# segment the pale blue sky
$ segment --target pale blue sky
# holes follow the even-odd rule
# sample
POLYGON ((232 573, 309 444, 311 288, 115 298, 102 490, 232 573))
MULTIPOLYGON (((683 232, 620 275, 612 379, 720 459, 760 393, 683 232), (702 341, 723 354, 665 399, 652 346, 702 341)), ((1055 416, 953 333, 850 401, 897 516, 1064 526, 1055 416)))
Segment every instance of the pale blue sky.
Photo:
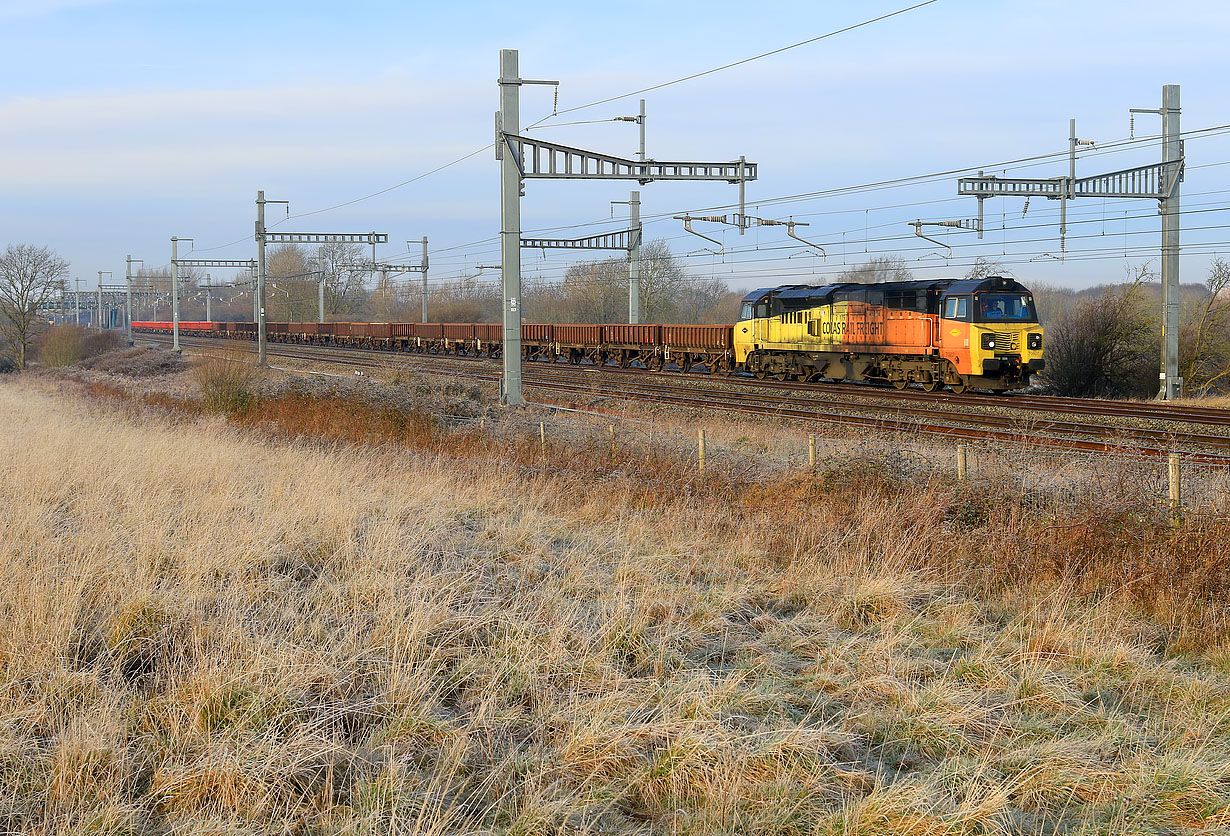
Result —
MULTIPOLYGON (((250 258, 255 191, 292 202, 292 214, 310 212, 387 188, 491 142, 499 48, 518 48, 523 77, 560 79, 560 109, 648 86, 776 48, 909 5, 906 0, 851 3, 574 3, 206 2, 163 0, 0 0, 0 215, 5 241, 48 244, 71 260, 73 273, 93 282, 99 268, 122 276, 125 253, 157 265, 169 259, 169 236, 192 236, 213 257, 250 258)), ((1021 278, 1079 286, 1121 278, 1125 264, 1156 257, 1156 203, 1081 201, 1071 207, 1073 257, 1060 264, 1041 254, 1058 252, 1054 202, 1035 201, 1022 219, 1020 200, 988 201, 987 238, 953 233, 954 257, 912 236, 906 220, 970 217, 977 204, 955 198, 955 179, 773 204, 772 199, 1027 157, 1066 149, 1068 118, 1077 117, 1078 134, 1104 144, 1128 137, 1128 107, 1157 107, 1162 83, 1182 84, 1184 130, 1230 124, 1230 13, 1221 2, 985 2, 943 0, 900 17, 648 95, 650 155, 661 159, 726 160, 742 154, 761 164, 761 180, 748 186, 749 212, 808 221, 804 235, 830 245, 823 263, 774 230, 724 236, 730 252, 719 259, 666 215, 731 203, 736 189, 724 184, 651 184, 641 188, 649 238, 666 237, 696 275, 718 275, 742 286, 823 278, 873 254, 902 254, 921 275, 959 274, 980 253, 1007 261, 1021 278)), ((462 164, 370 200, 281 224, 286 231, 387 231, 394 242, 381 257, 404 258, 404 240, 429 235, 436 279, 497 259, 491 240, 499 230, 498 165, 487 150, 462 164)), ((1229 251, 1230 133, 1189 139, 1184 205, 1185 280, 1198 279, 1213 250, 1229 251)), ((523 207, 525 230, 601 221, 635 184, 530 181, 523 207)), ((631 156, 637 147, 635 126, 611 123, 543 130, 542 137, 631 156)), ((1156 143, 1084 157, 1079 175, 1154 162, 1156 143)), ((525 252, 525 275, 559 276, 569 257, 525 252)), ((551 112, 549 88, 524 88, 522 111, 526 122, 551 112)), ((560 117, 559 121, 606 118, 636 112, 635 98, 560 117)), ((1065 162, 1021 170, 1026 177, 1064 174, 1065 162)), ((1137 117, 1136 136, 1157 133, 1158 117, 1137 117)), ((613 222, 573 229, 576 235, 619 226, 613 222)))

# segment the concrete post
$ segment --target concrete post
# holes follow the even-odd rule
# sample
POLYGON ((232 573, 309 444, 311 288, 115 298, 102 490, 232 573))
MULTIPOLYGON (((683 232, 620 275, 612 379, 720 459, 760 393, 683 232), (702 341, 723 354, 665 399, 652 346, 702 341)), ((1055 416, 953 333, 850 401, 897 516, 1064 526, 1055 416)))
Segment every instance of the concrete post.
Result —
POLYGON ((521 367, 521 282, 520 241, 521 233, 520 200, 522 182, 515 154, 520 154, 505 145, 503 134, 515 135, 519 134, 519 54, 517 50, 505 49, 500 51, 500 111, 496 150, 501 163, 501 235, 503 302, 503 376, 501 390, 501 402, 509 406, 523 406, 521 367))
POLYGON ((1170 453, 1168 459, 1168 488, 1172 525, 1177 526, 1181 524, 1182 498, 1181 493, 1181 481, 1180 456, 1176 453, 1170 453))
POLYGON ((638 160, 642 163, 646 161, 646 99, 639 99, 639 120, 638 118, 640 144, 639 142, 638 160))
POLYGON ((424 323, 428 322, 428 286, 427 281, 428 263, 428 241, 427 236, 423 236, 421 242, 422 246, 421 267, 421 284, 422 288, 421 311, 421 322, 424 323))
POLYGON ((630 208, 631 245, 629 253, 629 324, 636 324, 640 322, 640 297, 642 227, 640 217, 640 190, 632 190, 630 194, 629 204, 630 208))
POLYGON ((130 347, 134 345, 134 340, 132 334, 132 281, 131 268, 132 258, 130 254, 126 257, 126 326, 127 343, 130 347))
POLYGON ((265 292, 266 270, 265 243, 266 238, 265 217, 265 199, 263 190, 258 190, 256 202, 257 206, 256 236, 257 250, 257 271, 255 295, 258 351, 257 364, 262 367, 267 364, 266 337, 266 296, 265 292))
POLYGON ((173 352, 181 353, 179 338, 179 280, 177 250, 178 237, 172 236, 171 241, 172 246, 171 269, 172 299, 173 333, 173 352))
POLYGON ((325 298, 325 289, 327 273, 325 251, 322 245, 319 250, 319 256, 320 270, 321 274, 318 285, 318 323, 325 323, 325 318, 324 306, 325 298))
MULTIPOLYGON (((1180 205, 1180 190, 1177 182, 1171 196, 1160 202, 1159 211, 1162 216, 1162 251, 1161 278, 1163 294, 1163 329, 1160 398, 1172 400, 1180 396, 1181 383, 1178 372, 1180 205)), ((1178 160, 1183 156, 1180 129, 1180 85, 1164 85, 1162 93, 1163 143, 1162 163, 1178 160)))

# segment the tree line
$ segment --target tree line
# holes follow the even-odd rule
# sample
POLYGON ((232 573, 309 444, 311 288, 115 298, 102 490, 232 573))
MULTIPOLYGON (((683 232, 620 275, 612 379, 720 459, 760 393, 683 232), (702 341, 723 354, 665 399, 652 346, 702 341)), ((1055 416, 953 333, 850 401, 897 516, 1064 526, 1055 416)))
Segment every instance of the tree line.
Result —
MULTIPOLYGON (((314 321, 318 315, 322 255, 325 286, 324 312, 326 321, 419 321, 422 303, 422 283, 417 273, 382 275, 360 265, 371 258, 360 245, 331 245, 315 252, 293 244, 270 249, 266 265, 267 318, 274 321, 314 321)), ((541 280, 529 275, 522 277, 523 316, 529 321, 618 323, 628 321, 628 261, 627 256, 572 264, 560 280, 541 280)), ((743 292, 730 289, 721 279, 690 276, 663 240, 656 240, 641 248, 640 315, 643 322, 719 323, 733 321, 743 292)), ((428 288, 429 318, 441 322, 500 321, 503 302, 499 271, 444 281, 431 277, 428 288)), ((232 279, 243 291, 216 294, 210 307, 214 320, 251 320, 251 275, 245 270, 232 279)), ((184 287, 180 313, 185 319, 204 318, 206 282, 203 271, 187 269, 180 271, 184 287)), ((168 267, 140 271, 139 276, 160 291, 170 290, 168 281, 145 277, 166 274, 168 267)))
MULTIPOLYGON (((1157 392, 1161 334, 1161 287, 1150 265, 1131 267, 1121 280, 1079 290, 1028 282, 1046 335, 1044 384, 1060 395, 1148 398, 1157 392)), ((267 258, 267 309, 270 320, 310 321, 317 319, 321 276, 324 281, 324 312, 327 321, 419 321, 423 287, 414 273, 380 277, 363 265, 369 257, 361 245, 333 244, 310 251, 295 244, 274 248, 267 258)), ((69 264, 47 247, 13 243, 0 256, 0 366, 25 368, 32 344, 67 288, 69 264)), ((1179 368, 1188 394, 1230 393, 1230 262, 1215 258, 1204 281, 1180 286, 1179 368)), ((574 263, 559 280, 523 279, 523 309, 527 321, 626 323, 628 310, 628 261, 627 256, 574 263)), ((744 290, 733 290, 718 278, 691 276, 661 239, 642 249, 640 308, 643 322, 728 323, 735 321, 744 290)), ((427 291, 430 320, 445 322, 499 321, 503 303, 498 272, 431 283, 427 291)), ((183 319, 205 318, 204 293, 211 294, 210 312, 215 320, 251 320, 251 275, 242 272, 225 287, 214 287, 204 270, 181 269, 183 319)), ((848 268, 835 281, 877 283, 914 278, 901 257, 880 256, 848 268)), ((135 317, 169 318, 169 266, 138 270, 136 286, 152 287, 162 306, 134 310, 135 317)), ((980 258, 965 276, 1012 275, 1006 266, 980 258)))

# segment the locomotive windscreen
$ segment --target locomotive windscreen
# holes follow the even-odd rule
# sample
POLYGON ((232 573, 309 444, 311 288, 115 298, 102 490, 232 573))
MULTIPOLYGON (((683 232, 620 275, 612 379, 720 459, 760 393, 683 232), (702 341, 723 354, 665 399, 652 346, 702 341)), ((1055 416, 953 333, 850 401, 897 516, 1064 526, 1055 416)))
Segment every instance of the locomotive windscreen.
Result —
POLYGON ((975 314, 975 322, 1036 322, 1037 319, 1031 294, 1019 292, 984 292, 976 295, 975 314))

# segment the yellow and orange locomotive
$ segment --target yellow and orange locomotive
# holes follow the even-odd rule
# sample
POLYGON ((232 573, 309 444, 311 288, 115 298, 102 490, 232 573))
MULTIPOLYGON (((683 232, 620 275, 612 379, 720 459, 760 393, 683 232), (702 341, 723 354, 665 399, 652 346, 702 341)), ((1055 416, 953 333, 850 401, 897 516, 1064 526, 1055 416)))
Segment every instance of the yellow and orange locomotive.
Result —
POLYGON ((981 279, 922 280, 869 284, 847 283, 815 287, 791 285, 755 291, 744 298, 733 335, 735 365, 761 378, 812 380, 819 378, 885 381, 901 389, 914 382, 931 392, 943 385, 958 393, 974 388, 1003 391, 1028 385, 1030 374, 1043 370, 1043 337, 1030 292, 1012 278, 995 276, 981 279))

